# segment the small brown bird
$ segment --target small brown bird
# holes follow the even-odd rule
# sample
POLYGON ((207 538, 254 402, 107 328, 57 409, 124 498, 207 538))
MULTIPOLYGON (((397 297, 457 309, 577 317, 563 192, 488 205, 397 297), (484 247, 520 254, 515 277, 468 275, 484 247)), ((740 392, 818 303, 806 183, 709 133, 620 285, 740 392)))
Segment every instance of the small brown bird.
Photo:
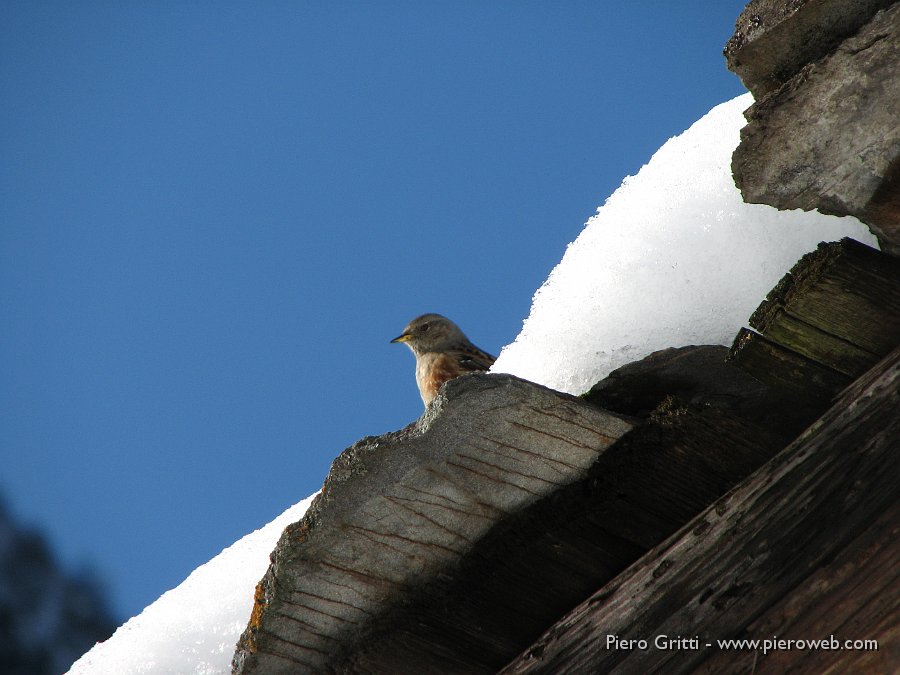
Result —
POLYGON ((443 383, 465 373, 486 371, 494 362, 496 358, 473 345, 456 324, 440 314, 429 313, 420 316, 411 321, 401 334, 390 342, 404 342, 414 353, 416 360, 416 381, 423 401, 426 407, 431 403, 443 383))

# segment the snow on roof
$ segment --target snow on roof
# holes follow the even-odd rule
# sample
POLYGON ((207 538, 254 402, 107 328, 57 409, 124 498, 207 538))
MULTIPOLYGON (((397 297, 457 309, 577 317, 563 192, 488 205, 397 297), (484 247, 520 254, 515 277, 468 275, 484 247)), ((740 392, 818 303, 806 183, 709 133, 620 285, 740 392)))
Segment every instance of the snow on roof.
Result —
POLYGON ((822 215, 817 212, 781 211, 766 205, 745 204, 734 183, 730 168, 731 156, 745 122, 742 112, 754 102, 749 93, 715 107, 682 134, 667 141, 635 176, 627 176, 587 225, 535 295, 529 316, 515 341, 503 349, 492 371, 512 374, 575 395, 583 393, 614 369, 663 348, 700 344, 730 344, 761 299, 804 253, 814 249, 818 243, 848 236, 877 248, 876 239, 859 220, 822 215))
MULTIPOLYGON (((874 238, 858 220, 798 212, 782 212, 768 206, 744 204, 733 182, 729 163, 744 122, 741 112, 753 102, 749 93, 714 108, 687 131, 665 143, 635 177, 627 177, 588 224, 535 295, 531 312, 515 342, 504 348, 494 368, 570 393, 582 393, 613 369, 662 348, 692 344, 729 344, 760 300, 799 257, 822 241, 848 236, 876 246, 874 238)), ((266 526, 246 536, 194 571, 183 583, 160 598, 77 661, 70 674, 189 673, 228 674, 236 642, 246 626, 253 603, 254 588, 268 567, 269 555, 285 525, 300 519, 312 500, 312 496, 284 512, 266 526)))

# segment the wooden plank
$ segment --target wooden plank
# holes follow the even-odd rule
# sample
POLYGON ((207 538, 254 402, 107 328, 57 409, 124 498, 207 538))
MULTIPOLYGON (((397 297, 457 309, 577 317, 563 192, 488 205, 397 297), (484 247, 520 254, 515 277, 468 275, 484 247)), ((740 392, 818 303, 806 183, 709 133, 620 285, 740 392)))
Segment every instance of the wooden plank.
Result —
MULTIPOLYGON (((418 423, 401 431, 360 441, 336 458, 323 489, 301 521, 287 528, 272 554, 272 564, 257 589, 253 612, 232 663, 236 673, 325 673, 370 634, 373 623, 414 602, 429 585, 454 576, 463 560, 493 528, 544 497, 586 478, 588 471, 607 448, 633 427, 629 421, 591 406, 578 399, 507 375, 471 375, 452 380, 418 423)), ((457 667, 479 673, 479 663, 496 648, 510 650, 503 632, 482 636, 476 626, 463 625, 448 637, 458 638, 457 667)), ((430 645, 430 634, 420 637, 430 645)))
MULTIPOLYGON (((802 354, 808 351, 807 343, 814 343, 818 335, 824 333, 880 358, 891 351, 900 341, 900 259, 885 254, 849 238, 839 241, 820 245, 817 250, 805 255, 776 286, 750 318, 750 325, 775 340, 785 339, 784 345, 802 354), (793 341, 793 331, 778 337, 769 334, 781 312, 797 321, 820 331, 803 334, 799 344, 793 341)), ((828 352, 831 347, 825 345, 809 354, 813 358, 828 352)))
POLYGON ((759 426, 719 409, 687 407, 670 398, 651 415, 651 421, 627 434, 600 456, 585 480, 560 489, 518 514, 509 518, 459 562, 459 572, 445 574, 415 601, 393 611, 389 619, 376 621, 372 632, 340 661, 328 664, 337 672, 409 674, 432 673, 494 673, 530 643, 547 626, 680 527, 703 508, 782 448, 785 442, 759 426))
POLYGON ((645 422, 625 420, 576 399, 505 375, 479 375, 457 379, 447 384, 445 401, 417 429, 367 440, 338 457, 323 493, 302 522, 288 528, 273 554, 273 564, 258 590, 256 609, 236 655, 236 672, 449 673, 495 673, 559 617, 667 537, 782 448, 788 440, 779 425, 758 424, 734 413, 730 406, 743 410, 739 391, 716 407, 712 401, 690 406, 668 397, 645 422))
POLYGON ((763 332, 766 338, 787 347, 796 352, 831 369, 853 378, 857 377, 873 366, 880 360, 880 356, 813 326, 797 318, 786 311, 783 305, 773 303, 767 307, 768 312, 764 324, 758 324, 754 327, 763 332))
POLYGON ((705 664, 740 659, 741 672, 791 672, 800 674, 830 672, 897 672, 900 667, 900 607, 895 563, 878 554, 882 542, 896 550, 900 495, 900 351, 899 347, 845 392, 832 408, 789 447, 675 535, 567 615, 501 672, 506 673, 671 673, 720 672, 705 664), (779 616, 819 635, 804 634, 802 638, 876 639, 879 651, 835 651, 810 657, 802 650, 756 653, 752 662, 742 653, 719 654, 717 639, 773 637, 751 631, 770 631, 779 616), (697 645, 683 643, 681 648, 660 649, 652 645, 657 636, 697 638, 697 645), (648 641, 647 649, 624 649, 608 637, 648 641), (862 607, 860 595, 878 600, 872 607, 862 607), (834 579, 837 591, 822 585, 825 579, 834 579))
POLYGON ((804 640, 837 636, 842 648, 844 640, 878 640, 878 646, 861 644, 855 649, 828 650, 822 649, 774 650, 762 656, 755 650, 716 651, 698 668, 699 672, 720 675, 745 675, 750 672, 763 673, 895 673, 900 662, 900 621, 900 569, 896 563, 900 558, 900 502, 891 507, 839 552, 831 563, 818 569, 746 627, 744 633, 749 636, 777 637, 784 640, 804 640))
POLYGON ((809 399, 818 400, 828 400, 853 381, 852 377, 827 367, 748 329, 741 329, 736 337, 728 357, 730 362, 741 368, 760 381, 771 386, 792 392, 802 401, 809 399))

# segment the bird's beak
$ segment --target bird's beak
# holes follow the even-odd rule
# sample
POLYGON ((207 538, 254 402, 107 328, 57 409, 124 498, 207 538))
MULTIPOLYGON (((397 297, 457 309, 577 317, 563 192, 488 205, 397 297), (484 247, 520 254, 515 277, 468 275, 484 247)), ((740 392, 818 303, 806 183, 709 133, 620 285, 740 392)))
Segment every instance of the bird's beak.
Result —
POLYGON ((404 343, 411 339, 411 333, 404 333, 399 336, 395 338, 390 341, 392 343, 404 343))

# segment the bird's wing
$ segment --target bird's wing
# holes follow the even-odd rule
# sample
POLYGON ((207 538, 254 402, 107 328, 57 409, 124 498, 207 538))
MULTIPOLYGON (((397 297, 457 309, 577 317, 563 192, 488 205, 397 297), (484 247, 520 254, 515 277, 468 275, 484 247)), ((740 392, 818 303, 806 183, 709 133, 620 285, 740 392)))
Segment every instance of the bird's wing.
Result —
POLYGON ((456 360, 461 372, 478 372, 488 370, 494 362, 496 358, 472 345, 468 345, 453 350, 456 360))

